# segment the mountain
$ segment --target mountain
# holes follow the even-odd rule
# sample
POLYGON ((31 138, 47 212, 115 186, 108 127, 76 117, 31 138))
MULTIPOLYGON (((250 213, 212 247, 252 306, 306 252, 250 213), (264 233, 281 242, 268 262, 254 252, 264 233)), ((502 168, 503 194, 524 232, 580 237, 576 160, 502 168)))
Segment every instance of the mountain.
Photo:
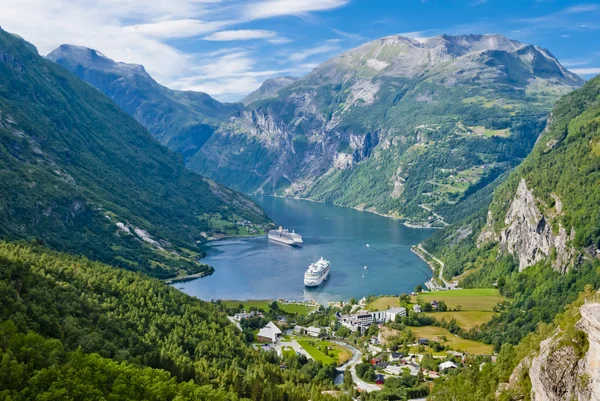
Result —
POLYGON ((241 191, 304 197, 406 218, 414 224, 440 226, 444 224, 438 212, 453 205, 459 210, 462 202, 518 164, 527 156, 544 126, 548 112, 558 98, 583 84, 582 79, 563 68, 550 51, 495 35, 476 35, 454 36, 443 35, 425 39, 413 39, 400 36, 383 37, 326 61, 304 77, 277 92, 277 96, 250 104, 240 114, 223 123, 200 150, 188 161, 188 167, 226 185, 241 191))
POLYGON ((271 400, 314 401, 333 400, 350 401, 350 396, 333 397, 321 394, 321 390, 331 386, 336 371, 334 366, 328 366, 294 355, 281 359, 275 353, 257 349, 245 339, 245 334, 230 322, 217 304, 203 302, 157 280, 78 257, 54 252, 39 246, 0 242, 0 379, 0 399, 16 401, 69 399, 74 400, 232 401, 243 400, 267 401, 271 400))
POLYGON ((294 77, 276 77, 278 78, 269 79, 264 82, 258 89, 252 92, 245 97, 241 101, 244 105, 248 105, 256 101, 263 100, 276 96, 279 91, 289 86, 295 82, 298 79, 294 77))
POLYGON ((197 261, 203 253, 198 244, 210 236, 245 234, 258 231, 270 221, 251 200, 187 170, 180 157, 156 142, 144 128, 103 94, 58 65, 41 57, 30 44, 0 29, 0 209, 0 237, 41 242, 54 249, 80 254, 132 270, 138 270, 157 277, 172 277, 179 273, 208 273, 210 269, 197 261))
POLYGON ((72 45, 62 45, 50 53, 46 57, 71 71, 80 78, 94 86, 114 101, 126 112, 147 128, 150 133, 168 148, 183 155, 185 160, 190 157, 208 140, 220 123, 241 110, 241 104, 222 104, 203 92, 171 90, 157 83, 145 70, 143 66, 139 65, 115 62, 96 50, 72 45))
POLYGON ((596 289, 600 287, 600 184, 600 77, 596 77, 577 90, 563 97, 552 110, 548 124, 531 153, 497 188, 490 205, 433 236, 422 245, 444 263, 444 276, 449 280, 456 277, 464 287, 498 286, 505 295, 513 300, 509 309, 472 335, 476 338, 499 344, 506 342, 516 344, 540 322, 548 323, 589 284, 596 289))

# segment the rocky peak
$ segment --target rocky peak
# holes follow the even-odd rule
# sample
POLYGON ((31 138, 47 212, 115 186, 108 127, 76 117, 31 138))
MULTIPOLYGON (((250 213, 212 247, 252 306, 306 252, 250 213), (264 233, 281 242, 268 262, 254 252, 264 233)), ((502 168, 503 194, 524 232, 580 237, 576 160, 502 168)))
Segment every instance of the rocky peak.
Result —
POLYGON ((253 102, 266 99, 273 97, 281 90, 289 86, 295 82, 297 78, 289 76, 284 76, 265 80, 258 89, 252 92, 240 101, 245 105, 248 105, 253 102))
POLYGON ((136 75, 143 75, 151 79, 142 65, 117 62, 107 57, 99 51, 94 49, 75 45, 63 44, 48 54, 46 58, 59 64, 71 70, 79 68, 98 70, 105 72, 109 71, 121 75, 133 76, 136 75))

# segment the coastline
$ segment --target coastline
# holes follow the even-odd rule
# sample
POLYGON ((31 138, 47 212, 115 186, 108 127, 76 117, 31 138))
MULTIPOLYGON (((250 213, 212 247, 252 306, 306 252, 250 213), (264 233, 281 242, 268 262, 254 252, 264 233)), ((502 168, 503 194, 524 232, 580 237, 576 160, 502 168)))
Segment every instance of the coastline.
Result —
MULTIPOLYGON (((409 228, 418 229, 433 229, 437 230, 445 228, 443 227, 439 227, 425 226, 417 224, 409 223, 408 219, 395 215, 388 214, 382 213, 376 211, 363 208, 348 206, 340 204, 334 202, 333 205, 339 207, 356 210, 357 211, 371 213, 383 217, 399 221, 405 226, 409 228)), ((317 203, 325 204, 327 202, 296 196, 285 196, 273 194, 260 194, 260 196, 273 197, 278 198, 300 200, 312 202, 317 203)), ((245 194, 251 196, 259 196, 259 194, 245 194)))
POLYGON ((214 269, 211 265, 208 271, 199 273, 182 276, 179 276, 165 280, 164 281, 165 284, 172 284, 180 282, 185 282, 190 281, 212 275, 214 273, 214 269))

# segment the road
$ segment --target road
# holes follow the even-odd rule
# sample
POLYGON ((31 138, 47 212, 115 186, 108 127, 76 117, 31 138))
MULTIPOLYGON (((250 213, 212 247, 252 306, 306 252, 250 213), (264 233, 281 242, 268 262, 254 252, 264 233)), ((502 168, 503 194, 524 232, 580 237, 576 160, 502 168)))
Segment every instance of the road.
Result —
POLYGON ((443 277, 443 273, 445 265, 442 261, 431 254, 426 250, 425 250, 421 244, 418 245, 419 250, 426 254, 440 265, 439 279, 444 283, 447 288, 452 288, 453 285, 445 280, 443 277))
POLYGON ((234 319, 233 317, 229 316, 226 317, 231 321, 229 322, 232 322, 241 332, 242 330, 242 328, 239 322, 234 319))
POLYGON ((285 346, 289 346, 297 353, 304 355, 309 359, 313 359, 296 340, 291 340, 287 342, 278 341, 275 345, 275 348, 279 356, 283 355, 282 354, 282 348, 285 346))
POLYGON ((346 368, 350 368, 351 376, 352 374, 353 381, 357 388, 363 391, 369 392, 381 390, 381 387, 374 384, 368 383, 364 381, 357 376, 355 368, 356 364, 361 362, 362 354, 359 349, 342 342, 332 341, 340 345, 350 349, 353 353, 352 358, 347 362, 343 365, 337 368, 338 372, 343 373, 346 368))

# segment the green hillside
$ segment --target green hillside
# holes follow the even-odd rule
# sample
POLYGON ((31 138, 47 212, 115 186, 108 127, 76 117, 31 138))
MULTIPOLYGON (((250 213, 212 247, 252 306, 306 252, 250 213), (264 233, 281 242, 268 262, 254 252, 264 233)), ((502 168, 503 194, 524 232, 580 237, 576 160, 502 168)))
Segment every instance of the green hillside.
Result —
POLYGON ((562 98, 552 111, 549 125, 526 160, 497 188, 488 211, 482 210, 435 235, 424 243, 426 249, 444 261, 445 265, 444 273, 447 279, 463 274, 462 285, 467 287, 498 286, 503 294, 515 300, 510 307, 473 336, 498 344, 509 342, 515 344, 541 321, 549 322, 589 284, 599 288, 600 244, 600 153, 597 148, 600 141, 600 77, 596 77, 581 88, 562 98))
POLYGON ((12 243, 0 243, 0 379, 0 399, 16 401, 27 400, 227 400, 322 400, 328 398, 319 394, 323 386, 331 385, 336 370, 295 356, 285 359, 287 369, 283 370, 275 353, 256 350, 245 341, 243 334, 212 305, 181 293, 157 280, 78 257, 52 252, 45 248, 12 243))
POLYGON ((197 244, 209 236, 258 233, 269 220, 250 199, 186 170, 180 157, 158 144, 144 128, 98 91, 58 65, 39 56, 28 43, 0 29, 0 175, 0 237, 37 241, 55 249, 81 254, 132 270, 138 270, 159 277, 170 277, 180 273, 210 272, 209 268, 197 262, 202 253, 197 244), (250 224, 235 224, 249 219, 250 224))

